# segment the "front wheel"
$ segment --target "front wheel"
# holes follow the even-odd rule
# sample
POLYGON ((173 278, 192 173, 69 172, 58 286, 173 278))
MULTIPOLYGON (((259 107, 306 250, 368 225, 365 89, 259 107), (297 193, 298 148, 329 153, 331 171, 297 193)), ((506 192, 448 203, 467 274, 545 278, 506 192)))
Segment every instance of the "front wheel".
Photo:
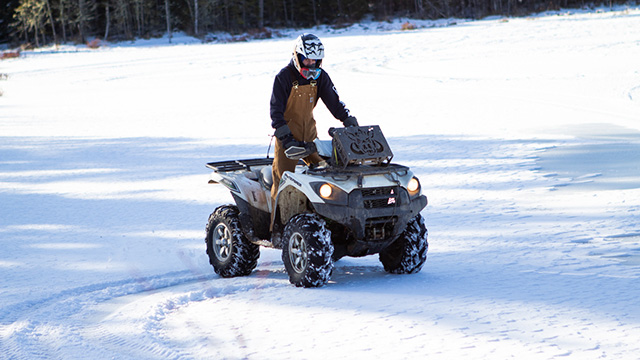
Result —
POLYGON ((427 229, 424 222, 424 218, 419 214, 408 223, 406 229, 397 240, 379 254, 379 258, 387 272, 397 274, 410 274, 419 272, 423 266, 427 259, 428 243, 427 239, 428 235, 427 229))
POLYGON ((300 214, 291 218, 283 230, 283 249, 282 258, 291 283, 299 287, 319 287, 325 285, 329 280, 333 267, 333 261, 332 256, 334 249, 331 239, 331 233, 326 227, 326 222, 314 214, 300 214))
POLYGON ((252 243, 245 237, 240 228, 240 222, 238 216, 239 212, 236 206, 225 205, 219 207, 210 215, 206 230, 206 236, 207 252, 210 262, 216 273, 223 277, 245 276, 250 274, 257 265, 257 261, 259 257, 259 246, 252 243))

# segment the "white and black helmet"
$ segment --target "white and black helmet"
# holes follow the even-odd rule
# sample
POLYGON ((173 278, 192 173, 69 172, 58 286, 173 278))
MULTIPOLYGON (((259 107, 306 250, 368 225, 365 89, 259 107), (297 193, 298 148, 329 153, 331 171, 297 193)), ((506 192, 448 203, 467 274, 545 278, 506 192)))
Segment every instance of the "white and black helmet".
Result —
POLYGON ((312 34, 305 33, 299 36, 296 40, 293 53, 293 58, 296 69, 300 72, 302 76, 308 79, 317 79, 320 74, 320 68, 324 54, 324 46, 318 37, 312 34), (303 65, 303 60, 306 59, 316 60, 315 64, 310 66, 303 65))

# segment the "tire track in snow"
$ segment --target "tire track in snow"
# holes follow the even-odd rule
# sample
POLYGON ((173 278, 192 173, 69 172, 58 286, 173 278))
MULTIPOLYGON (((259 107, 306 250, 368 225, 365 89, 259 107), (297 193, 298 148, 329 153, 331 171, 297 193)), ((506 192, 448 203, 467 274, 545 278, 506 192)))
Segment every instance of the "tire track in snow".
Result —
POLYGON ((627 95, 630 100, 637 100, 639 97, 640 99, 640 86, 635 86, 628 91, 627 95))
POLYGON ((96 283, 69 289, 50 295, 44 298, 29 300, 5 307, 0 309, 0 325, 5 325, 16 322, 26 314, 31 314, 39 308, 50 306, 54 304, 96 293, 104 293, 98 299, 107 300, 111 298, 165 288, 204 279, 205 275, 193 276, 190 271, 184 271, 170 272, 165 274, 115 281, 100 283, 96 283))
MULTIPOLYGON (((89 344, 84 337, 86 326, 70 320, 79 317, 90 306, 125 296, 146 293, 171 288, 176 286, 207 281, 215 276, 196 275, 186 270, 145 277, 91 284, 62 291, 42 298, 23 301, 0 309, 0 355, 9 359, 45 359, 68 358, 69 354, 82 354, 88 355, 105 356, 104 350, 99 347, 89 348, 89 344)), ((169 354, 168 350, 141 345, 137 346, 160 357, 179 358, 177 353, 169 354)), ((122 342, 121 338, 114 342, 122 342)))
POLYGON ((163 338, 164 327, 160 323, 171 313, 191 303, 240 293, 246 291, 288 285, 278 277, 265 282, 263 276, 236 279, 232 282, 224 281, 219 285, 210 281, 218 278, 216 274, 205 275, 186 270, 145 277, 91 284, 66 290, 38 299, 25 301, 0 309, 0 353, 3 359, 17 360, 22 359, 65 359, 77 357, 81 353, 83 358, 140 359, 155 359, 159 358, 186 359, 194 357, 177 345, 163 338))
MULTIPOLYGON (((214 286, 207 281, 185 284, 177 288, 173 287, 168 295, 167 289, 161 289, 149 293, 133 294, 101 304, 104 308, 93 308, 92 312, 103 318, 99 321, 92 321, 85 330, 85 335, 90 338, 96 347, 104 350, 111 354, 117 353, 127 358, 153 358, 190 359, 195 357, 180 345, 167 339, 164 334, 168 329, 161 324, 168 315, 191 303, 235 294, 256 289, 256 278, 236 279, 232 282, 224 281, 223 286, 214 286), (114 324, 126 324, 126 329, 114 330, 114 324), (199 284, 201 289, 192 289, 199 284)), ((271 283, 266 287, 281 286, 281 281, 271 283)), ((197 337, 197 331, 192 336, 197 337)))

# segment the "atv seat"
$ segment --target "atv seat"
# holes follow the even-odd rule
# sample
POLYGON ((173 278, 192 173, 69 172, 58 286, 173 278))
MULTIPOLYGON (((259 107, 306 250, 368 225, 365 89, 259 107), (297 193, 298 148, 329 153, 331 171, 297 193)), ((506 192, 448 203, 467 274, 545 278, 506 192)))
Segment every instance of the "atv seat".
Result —
POLYGON ((273 166, 265 166, 260 170, 259 177, 259 181, 265 188, 270 190, 273 184, 272 167, 273 166))

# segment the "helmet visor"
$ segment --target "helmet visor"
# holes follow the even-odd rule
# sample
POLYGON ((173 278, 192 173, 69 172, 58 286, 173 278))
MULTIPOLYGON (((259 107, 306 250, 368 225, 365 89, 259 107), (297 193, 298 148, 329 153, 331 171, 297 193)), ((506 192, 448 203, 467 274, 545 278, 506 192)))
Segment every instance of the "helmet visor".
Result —
POLYGON ((318 68, 311 69, 309 68, 301 68, 300 72, 302 76, 306 79, 310 79, 317 80, 319 77, 322 69, 318 68))

